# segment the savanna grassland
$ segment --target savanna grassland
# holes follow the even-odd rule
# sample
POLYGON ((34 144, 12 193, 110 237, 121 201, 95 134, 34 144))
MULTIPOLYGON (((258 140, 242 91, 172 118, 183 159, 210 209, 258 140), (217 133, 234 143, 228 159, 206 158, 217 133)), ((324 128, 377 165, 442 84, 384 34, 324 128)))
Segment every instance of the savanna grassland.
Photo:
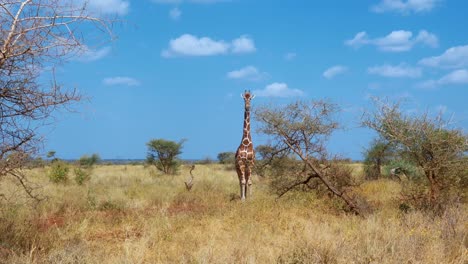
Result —
MULTIPOLYGON (((139 165, 100 165, 93 170, 90 181, 81 186, 70 180, 67 184, 52 184, 47 177, 47 168, 32 169, 30 179, 43 186, 41 192, 49 198, 35 206, 18 199, 2 204, 0 219, 0 263, 7 263, 458 263, 463 264, 468 262, 468 221, 468 211, 465 205, 454 205, 439 217, 419 211, 402 212, 399 208, 400 183, 384 179, 366 182, 353 190, 366 198, 375 210, 364 217, 352 215, 341 210, 334 199, 318 196, 312 192, 291 192, 278 200, 268 187, 268 179, 255 177, 253 198, 243 203, 238 198, 238 180, 235 172, 222 165, 196 165, 194 187, 189 193, 185 188, 184 181, 188 175, 188 166, 183 166, 178 175, 172 176, 161 175, 152 168, 139 165)), ((12 183, 4 181, 1 186, 2 192, 15 198, 12 183)), ((362 174, 360 165, 354 165, 354 175, 359 178, 362 174)))

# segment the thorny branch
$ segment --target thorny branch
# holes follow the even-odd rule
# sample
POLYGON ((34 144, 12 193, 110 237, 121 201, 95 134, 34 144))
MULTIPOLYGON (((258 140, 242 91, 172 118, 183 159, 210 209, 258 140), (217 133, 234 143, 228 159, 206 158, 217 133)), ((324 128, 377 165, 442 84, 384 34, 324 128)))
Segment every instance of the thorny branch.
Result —
POLYGON ((37 153, 41 139, 37 132, 40 127, 48 123, 56 109, 65 107, 81 99, 75 89, 65 89, 55 81, 54 68, 71 57, 75 57, 90 50, 84 42, 83 32, 93 32, 93 28, 100 34, 105 31, 111 37, 109 20, 92 14, 87 7, 86 1, 40 0, 23 0, 21 1, 0 1, 0 181, 8 177, 15 180, 24 190, 29 197, 38 198, 35 189, 25 176, 23 168, 30 158, 37 153), (53 80, 49 83, 42 81, 43 77, 51 73, 53 80))

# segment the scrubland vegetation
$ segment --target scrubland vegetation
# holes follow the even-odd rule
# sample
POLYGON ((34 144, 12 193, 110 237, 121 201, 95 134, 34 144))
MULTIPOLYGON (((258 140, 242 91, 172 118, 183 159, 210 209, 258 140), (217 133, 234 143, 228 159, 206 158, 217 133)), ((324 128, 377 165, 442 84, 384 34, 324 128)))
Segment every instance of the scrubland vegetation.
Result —
POLYGON ((285 106, 259 106, 253 115, 259 132, 267 136, 269 145, 256 146, 258 159, 255 168, 253 197, 244 202, 239 201, 239 181, 233 166, 234 152, 225 152, 218 154, 219 164, 213 164, 209 158, 196 166, 193 182, 186 182, 191 164, 182 164, 178 157, 185 141, 174 142, 159 138, 148 141, 147 165, 96 165, 100 159, 98 155, 84 156, 73 165, 61 160, 51 150, 47 155, 48 160, 42 160, 40 128, 52 121, 57 109, 65 109, 82 98, 75 90, 64 89, 55 80, 54 67, 89 49, 82 38, 84 29, 111 34, 112 20, 93 16, 83 1, 50 1, 3 1, 0 6, 7 16, 0 16, 0 41, 2 47, 0 67, 0 263, 438 263, 468 263, 468 212, 467 208, 468 170, 468 136, 440 114, 436 117, 428 113, 409 112, 397 102, 375 100, 374 109, 365 110, 361 124, 375 131, 378 136, 364 154, 364 164, 354 164, 330 155, 326 148, 330 136, 341 127, 338 121, 339 106, 326 100, 293 102, 285 106), (44 69, 51 69, 50 84, 43 84, 44 69))
POLYGON ((29 198, 21 199, 24 192, 13 192, 14 181, 2 181, 1 193, 5 194, 0 213, 0 262, 5 263, 466 263, 468 256, 467 222, 468 212, 465 204, 453 204, 441 215, 415 210, 403 211, 400 207, 401 182, 385 179, 363 182, 364 172, 361 164, 348 164, 356 181, 363 183, 351 191, 365 197, 375 210, 366 216, 356 216, 344 211, 339 200, 330 196, 299 189, 288 193, 279 200, 272 190, 269 178, 256 177, 254 181, 254 196, 244 203, 239 202, 237 174, 226 165, 206 165, 196 165, 194 187, 189 193, 183 185, 190 166, 184 164, 177 175, 164 175, 152 166, 134 165, 101 165, 93 169, 90 180, 81 186, 73 181, 57 184, 50 181, 47 175, 50 167, 31 169, 30 180, 43 186, 42 192, 49 198, 35 206, 29 198))

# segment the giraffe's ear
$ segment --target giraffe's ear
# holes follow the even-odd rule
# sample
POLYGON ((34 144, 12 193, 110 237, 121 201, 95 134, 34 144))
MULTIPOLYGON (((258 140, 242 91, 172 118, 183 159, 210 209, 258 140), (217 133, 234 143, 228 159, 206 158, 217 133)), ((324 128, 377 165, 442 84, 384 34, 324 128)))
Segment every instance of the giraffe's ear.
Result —
POLYGON ((241 98, 245 99, 244 94, 242 93, 240 94, 241 98))
POLYGON ((255 94, 252 94, 251 99, 254 99, 256 97, 255 94))

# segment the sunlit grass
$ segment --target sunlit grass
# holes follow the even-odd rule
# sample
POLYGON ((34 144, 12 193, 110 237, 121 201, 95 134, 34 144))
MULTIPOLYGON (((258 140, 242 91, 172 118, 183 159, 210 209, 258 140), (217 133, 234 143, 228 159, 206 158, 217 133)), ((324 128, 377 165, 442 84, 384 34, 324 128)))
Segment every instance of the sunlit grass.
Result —
MULTIPOLYGON (((7 205, 2 208, 0 228, 0 262, 9 263, 467 263, 467 223, 468 215, 466 207, 450 209, 443 217, 435 217, 418 212, 402 213, 398 208, 399 183, 386 180, 366 182, 354 191, 365 196, 376 209, 373 214, 363 217, 349 215, 333 207, 333 203, 312 193, 295 192, 288 194, 279 200, 268 190, 267 179, 255 178, 253 198, 243 203, 239 201, 236 172, 227 170, 222 165, 196 165, 194 187, 189 193, 185 188, 184 181, 189 175, 189 166, 183 166, 177 176, 162 175, 153 168, 136 165, 120 165, 98 166, 93 172, 90 182, 80 187, 71 181, 67 184, 50 184, 43 169, 37 169, 32 172, 35 181, 44 185, 43 192, 50 198, 36 207, 7 205)), ((359 165, 352 165, 357 167, 356 177, 361 173, 359 165)), ((9 187, 2 185, 2 190, 9 187)))

